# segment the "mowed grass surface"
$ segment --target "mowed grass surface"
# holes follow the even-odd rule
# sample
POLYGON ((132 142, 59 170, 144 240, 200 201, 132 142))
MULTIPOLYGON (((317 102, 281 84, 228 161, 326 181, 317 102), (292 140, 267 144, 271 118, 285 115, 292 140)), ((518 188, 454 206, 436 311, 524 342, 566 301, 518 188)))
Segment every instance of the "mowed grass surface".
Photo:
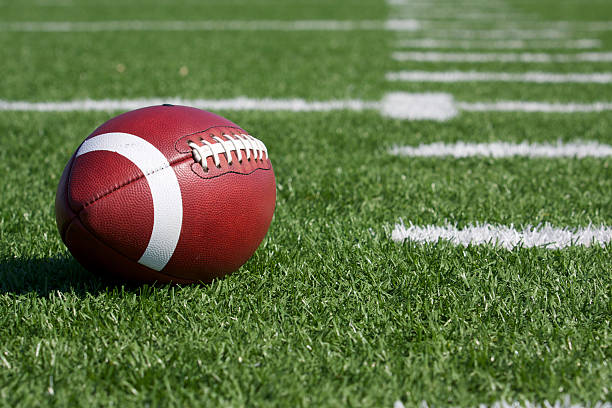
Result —
POLYGON ((230 98, 239 96, 284 98, 297 97, 312 99, 353 98, 380 98, 385 86, 384 73, 389 60, 387 47, 388 33, 379 31, 365 32, 251 32, 247 31, 191 32, 127 32, 78 33, 3 33, 0 37, 0 59, 4 60, 1 69, 0 85, 3 99, 48 100, 160 97, 206 98, 230 98), (184 77, 180 73, 182 67, 186 67, 188 74, 184 77))
MULTIPOLYGON (((488 118, 466 117, 447 124, 384 122, 375 114, 226 114, 256 133, 270 148, 278 180, 278 207, 270 233, 252 260, 234 275, 208 286, 113 289, 81 269, 63 247, 55 231, 52 205, 56 181, 66 158, 92 124, 105 120, 108 114, 23 114, 2 114, 2 132, 8 135, 3 152, 1 317, 2 339, 2 396, 8 405, 53 402, 88 405, 114 403, 192 404, 196 401, 237 405, 389 405, 399 398, 410 404, 425 400, 437 405, 467 405, 504 398, 554 399, 565 393, 585 402, 609 398, 611 248, 507 251, 491 247, 456 248, 449 245, 398 245, 388 240, 388 229, 399 217, 419 223, 441 223, 445 218, 462 224, 477 221, 524 224, 548 221, 560 226, 610 223, 611 160, 413 160, 387 157, 385 147, 398 141, 417 143, 439 136, 449 140, 470 128, 480 141, 489 139, 487 128, 500 126, 499 138, 524 131, 527 139, 542 140, 541 126, 554 118, 488 118), (40 158, 20 144, 24 133, 36 139, 40 158)), ((609 118, 593 117, 574 122, 557 115, 561 123, 548 131, 549 136, 573 137, 573 131, 594 121, 605 129, 609 118)))
MULTIPOLYGON (((582 403, 611 400, 612 361, 612 247, 502 250, 493 246, 457 247, 444 243, 432 245, 394 244, 388 235, 399 218, 419 224, 442 224, 447 220, 462 226, 477 222, 523 225, 549 222, 557 226, 612 225, 612 159, 413 159, 388 156, 387 149, 394 144, 467 141, 549 142, 582 139, 612 144, 612 114, 465 114, 445 123, 394 121, 372 112, 295 113, 218 112, 245 127, 268 146, 279 186, 277 208, 270 232, 253 258, 235 274, 206 286, 114 287, 83 270, 69 255, 55 230, 53 202, 60 172, 75 148, 95 127, 117 113, 0 113, 0 398, 3 405, 240 406, 391 406, 398 398, 407 405, 466 406, 500 400, 554 400, 566 395, 582 403)), ((394 35, 381 32, 325 33, 261 33, 241 33, 23 34, 2 34, 0 52, 17 56, 3 65, 2 99, 51 100, 160 96, 218 98, 238 95, 315 98, 352 97, 377 98, 396 87, 383 81, 394 35), (195 53, 186 78, 177 74, 183 60, 174 61, 172 53, 187 58, 186 36, 211 46, 226 58, 210 59, 195 53), (251 71, 229 57, 233 51, 250 55, 251 71), (127 67, 122 75, 115 68, 119 62, 127 67)), ((465 84, 447 88, 463 96, 486 85, 503 100, 511 92, 556 101, 556 87, 529 88, 514 84, 465 84)), ((574 85, 578 98, 595 102, 606 96, 583 85, 574 85)), ((277 3, 267 3, 251 14, 273 15, 277 3)), ((338 6, 338 14, 357 19, 351 7, 338 6)))
POLYGON ((384 19, 387 15, 386 7, 379 0, 344 0, 340 3, 323 0, 295 0, 288 2, 273 0, 183 0, 179 2, 168 0, 133 0, 129 2, 114 0, 82 0, 75 4, 68 1, 56 0, 25 0, 17 2, 2 0, 0 4, 0 21, 14 22, 19 21, 86 21, 119 20, 125 21, 152 20, 164 21, 173 20, 241 20, 265 20, 269 19, 288 20, 331 19, 384 19))

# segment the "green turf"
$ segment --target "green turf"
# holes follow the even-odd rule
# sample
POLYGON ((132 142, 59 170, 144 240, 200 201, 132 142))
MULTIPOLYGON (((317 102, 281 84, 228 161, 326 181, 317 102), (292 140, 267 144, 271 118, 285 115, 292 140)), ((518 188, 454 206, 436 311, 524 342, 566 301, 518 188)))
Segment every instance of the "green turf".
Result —
MULTIPOLYGON (((523 225, 549 222, 556 226, 612 225, 612 159, 447 159, 390 157, 386 152, 391 145, 443 142, 595 140, 612 145, 612 114, 551 114, 465 113, 445 123, 382 119, 376 111, 317 113, 218 112, 245 127, 267 145, 277 177, 277 208, 270 232, 253 258, 235 274, 207 286, 114 287, 83 270, 66 251, 55 229, 53 202, 60 171, 83 137, 116 113, 0 113, 0 406, 391 406, 399 399, 408 407, 427 401, 430 406, 470 406, 502 400, 553 401, 567 396, 583 404, 612 400, 612 246, 555 250, 521 248, 509 251, 492 246, 455 247, 449 244, 396 244, 388 238, 398 219, 419 224, 452 222, 462 226, 476 222, 523 225)), ((387 84, 383 73, 404 67, 388 58, 396 35, 387 32, 275 33, 193 33, 1 34, 0 99, 47 100, 163 96, 219 98, 229 96, 379 99, 386 91, 402 89, 450 91, 459 100, 525 99, 594 101, 610 99, 608 86, 543 86, 508 84, 387 84), (216 52, 189 54, 205 44, 216 52), (177 75, 181 65, 189 65, 188 77, 177 75), (125 73, 116 72, 118 63, 126 64, 125 73)), ((290 18, 321 17, 316 9, 303 16, 284 3, 266 2, 266 15, 290 18)), ((354 1, 337 6, 316 4, 333 10, 333 18, 363 18, 354 1)), ((605 63, 570 67, 585 72, 610 69, 605 63)), ((95 20, 92 8, 65 18, 95 20)), ((34 7, 24 15, 45 20, 44 12, 34 7)), ((414 64, 413 69, 444 69, 444 65, 414 64)), ((13 12, 13 21, 21 7, 2 5, 13 12)), ((149 11, 151 18, 164 18, 163 12, 149 11)), ((241 16, 261 15, 249 7, 241 16)), ((384 11, 383 1, 369 6, 384 11)))
POLYGON ((82 0, 75 2, 68 0, 21 0, 17 2, 9 0, 1 0, 0 5, 0 21, 79 21, 124 20, 210 20, 214 21, 235 19, 240 20, 283 20, 336 19, 344 20, 357 19, 385 19, 387 14, 386 6, 378 0, 344 0, 340 3, 323 0, 293 0, 289 2, 276 0, 183 0, 179 1, 167 0, 132 0, 128 2, 117 0, 82 0))

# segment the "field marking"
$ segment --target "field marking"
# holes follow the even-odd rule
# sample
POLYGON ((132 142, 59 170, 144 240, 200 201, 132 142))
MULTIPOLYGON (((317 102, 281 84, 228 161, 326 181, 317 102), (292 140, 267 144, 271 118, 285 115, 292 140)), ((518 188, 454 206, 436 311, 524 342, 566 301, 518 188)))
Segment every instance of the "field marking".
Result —
POLYGON ((546 249, 560 249, 572 246, 582 246, 589 247, 593 245, 604 246, 612 241, 612 227, 604 226, 591 226, 576 228, 557 228, 548 223, 536 226, 529 225, 521 229, 517 229, 512 225, 508 226, 496 225, 486 223, 470 225, 462 229, 448 223, 442 226, 431 225, 421 226, 416 226, 411 223, 407 226, 401 221, 394 228, 391 235, 392 240, 398 242, 437 243, 441 241, 447 241, 455 245, 482 245, 491 244, 510 250, 518 246, 527 248, 536 247, 546 249))
POLYGON ((178 105, 187 105, 202 109, 217 110, 228 110, 241 111, 245 110, 264 111, 320 112, 339 110, 363 111, 369 109, 376 109, 380 108, 380 103, 356 100, 307 101, 303 99, 258 99, 242 97, 230 99, 192 99, 170 98, 133 99, 117 100, 92 100, 88 99, 60 102, 41 102, 7 101, 0 100, 0 111, 38 111, 42 112, 61 111, 100 111, 131 110, 153 105, 160 105, 166 103, 178 105))
POLYGON ((612 157, 612 146, 592 141, 578 141, 566 143, 560 141, 556 143, 530 143, 526 142, 518 143, 501 142, 481 143, 472 143, 460 142, 449 144, 440 142, 429 144, 421 144, 417 146, 393 146, 388 152, 393 155, 412 157, 444 157, 448 156, 456 158, 475 157, 483 157, 504 158, 517 156, 531 158, 593 158, 612 157))
POLYGON ((392 58, 398 61, 439 62, 507 62, 530 63, 561 63, 584 62, 612 62, 612 52, 596 52, 569 54, 526 53, 465 53, 443 52, 406 52, 401 51, 392 53, 392 58))
POLYGON ((505 13, 497 11, 485 12, 487 11, 475 11, 459 12, 455 9, 446 9, 425 10, 407 9, 403 7, 401 8, 397 8, 396 16, 409 17, 421 20, 449 20, 455 22, 463 20, 469 20, 476 21, 481 20, 488 21, 503 20, 503 18, 521 20, 533 20, 535 19, 534 15, 528 15, 521 13, 513 12, 509 11, 505 13))
MULTIPOLYGON (((514 20, 505 22, 503 21, 497 22, 496 26, 500 28, 513 28, 518 29, 531 28, 535 25, 541 28, 547 28, 569 30, 585 32, 599 32, 612 31, 612 21, 564 21, 560 20, 554 21, 527 21, 525 25, 525 21, 514 20)), ((435 23, 421 20, 422 25, 431 25, 435 23)))
MULTIPOLYGON (((590 32, 594 33, 599 32, 612 31, 612 21, 564 21, 560 20, 554 21, 548 21, 525 19, 514 19, 510 20, 500 20, 493 23, 496 29, 516 29, 520 30, 525 29, 555 29, 579 32, 590 32)), ((458 29, 473 29, 475 23, 486 23, 486 27, 482 25, 479 27, 484 28, 491 26, 491 22, 465 21, 458 20, 454 21, 450 20, 443 21, 432 19, 420 19, 419 21, 423 27, 429 29, 433 28, 458 29)))
POLYGON ((429 93, 415 94, 400 92, 394 92, 385 94, 382 100, 379 108, 382 115, 388 117, 406 120, 426 120, 445 121, 457 116, 459 112, 451 95, 444 93, 429 93))
POLYGON ((494 102, 456 102, 457 108, 464 111, 477 112, 518 112, 533 113, 537 112, 542 113, 580 113, 612 111, 612 102, 576 103, 558 103, 540 102, 518 101, 498 101, 494 102))
POLYGON ((418 93, 392 92, 387 94, 379 101, 368 101, 356 99, 317 101, 309 101, 302 99, 261 99, 241 97, 230 99, 203 99, 157 98, 90 100, 92 99, 49 102, 36 102, 0 100, 0 111, 25 111, 48 112, 81 111, 126 111, 148 106, 166 103, 191 106, 203 109, 217 111, 225 110, 234 111, 278 111, 301 112, 325 112, 342 110, 357 111, 374 110, 386 117, 405 120, 426 120, 445 121, 457 116, 461 111, 476 112, 501 112, 580 113, 612 111, 612 102, 597 102, 588 104, 515 101, 469 102, 455 101, 450 93, 418 93))
MULTIPOLYGON (((178 20, 170 21, 136 20, 82 21, 0 22, 0 31, 23 32, 89 32, 112 31, 206 31, 217 30, 240 31, 257 31, 261 30, 282 31, 311 31, 315 30, 330 31, 375 30, 410 31, 442 28, 447 29, 472 29, 473 20, 459 20, 451 21, 409 18, 401 19, 391 20, 297 20, 293 21, 273 20, 227 20, 223 21, 211 20, 178 20)), ((612 22, 608 21, 590 22, 578 22, 562 21, 546 22, 525 20, 522 18, 513 22, 497 24, 497 28, 515 30, 534 29, 536 23, 538 29, 551 29, 593 32, 612 31, 612 22)), ((484 17, 473 13, 467 13, 464 17, 484 17)))
MULTIPOLYGON (((541 403, 536 403, 524 400, 522 401, 518 401, 508 402, 504 400, 494 402, 489 405, 487 404, 479 404, 473 408, 612 408, 612 402, 604 401, 606 402, 599 401, 592 403, 571 403, 571 397, 567 396, 562 400, 557 400, 553 402, 546 400, 541 403)), ((404 404, 400 400, 396 400, 392 408, 405 408, 404 404)), ((429 408, 427 401, 423 401, 419 404, 419 408, 429 408)))
POLYGON ((7 32, 98 32, 139 31, 347 31, 370 30, 413 31, 420 29, 420 23, 413 19, 392 19, 390 20, 304 20, 291 21, 269 20, 186 21, 104 21, 82 22, 6 22, 0 23, 0 31, 7 32))
POLYGON ((427 38, 422 39, 416 39, 400 40, 397 47, 404 48, 445 48, 468 49, 587 49, 600 48, 602 44, 600 39, 582 39, 558 41, 551 40, 547 41, 506 40, 492 41, 494 40, 450 40, 427 38))
POLYGON ((573 39, 573 34, 567 30, 551 29, 456 29, 428 29, 424 32, 431 38, 435 37, 442 39, 446 38, 451 39, 496 40, 512 40, 545 39, 573 39))
POLYGON ((278 111, 301 112, 324 112, 342 110, 356 111, 377 110, 384 116, 410 120, 422 120, 427 119, 440 121, 449 119, 458 113, 454 106, 452 96, 444 93, 389 93, 380 101, 347 100, 309 101, 302 99, 260 99, 241 97, 230 99, 211 100, 207 99, 155 98, 146 99, 102 100, 79 100, 55 102, 36 102, 0 100, 0 111, 26 111, 49 112, 80 111, 113 111, 138 109, 142 107, 167 103, 178 105, 186 105, 207 110, 219 111, 223 110, 242 111, 278 111))
MULTIPOLYGON (((391 6, 421 6, 429 8, 433 6, 438 7, 456 7, 458 2, 452 0, 436 1, 434 5, 431 1, 422 0, 420 1, 414 0, 387 0, 387 4, 391 6)), ((461 5, 465 7, 477 7, 490 6, 488 7, 496 6, 502 8, 507 7, 506 3, 502 1, 497 1, 493 0, 489 1, 475 0, 468 1, 462 1, 461 5)))
POLYGON ((588 73, 564 73, 542 72, 533 71, 520 73, 498 72, 460 71, 401 71, 397 72, 391 72, 386 74, 386 79, 390 81, 417 82, 441 82, 445 83, 468 82, 517 82, 540 83, 598 83, 603 84, 612 83, 612 72, 588 73))

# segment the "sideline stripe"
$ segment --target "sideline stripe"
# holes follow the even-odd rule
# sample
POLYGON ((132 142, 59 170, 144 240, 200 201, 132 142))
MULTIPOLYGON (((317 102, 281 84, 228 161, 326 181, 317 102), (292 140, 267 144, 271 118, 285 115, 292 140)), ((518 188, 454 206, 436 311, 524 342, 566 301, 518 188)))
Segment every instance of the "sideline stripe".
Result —
POLYGON ((443 226, 430 225, 424 226, 416 226, 411 223, 406 227, 401 221, 395 227, 391 235, 391 239, 397 242, 411 241, 421 243, 436 243, 441 240, 450 242, 455 245, 477 245, 492 244, 510 250, 518 246, 527 248, 536 247, 547 249, 558 249, 573 246, 583 246, 588 247, 592 245, 604 246, 612 241, 612 227, 604 226, 591 226, 576 228, 557 228, 548 223, 536 226, 529 225, 522 229, 515 229, 514 225, 508 226, 494 225, 486 223, 473 225, 460 229, 448 223, 443 226))
POLYGON ((16 22, 0 23, 0 31, 17 32, 88 32, 119 31, 266 31, 342 31, 373 30, 412 31, 420 29, 420 23, 412 19, 397 19, 395 20, 305 20, 291 21, 269 20, 251 20, 245 21, 239 20, 217 21, 212 20, 206 21, 104 21, 82 22, 16 22))
POLYGON ((499 72, 457 71, 402 71, 398 72, 391 72, 386 74, 386 79, 390 81, 419 82, 442 82, 446 83, 465 82, 480 82, 484 81, 501 82, 519 82, 542 83, 599 83, 603 84, 612 83, 612 72, 590 73, 572 73, 532 72, 517 73, 499 72))
POLYGON ((499 142, 485 143, 471 143, 459 142, 452 144, 441 143, 423 144, 416 146, 393 146, 389 151, 391 155, 414 157, 440 157, 451 156, 455 158, 460 158, 480 156, 498 158, 513 157, 518 156, 532 158, 599 158, 612 156, 612 146, 592 141, 580 141, 565 143, 560 141, 556 143, 530 143, 526 142, 518 143, 499 142))
POLYGON ((402 40, 398 42, 398 47, 411 48, 448 48, 471 49, 573 49, 586 49, 599 48, 602 44, 600 39, 582 39, 562 41, 552 41, 554 40, 542 41, 508 40, 493 41, 487 40, 444 40, 428 38, 416 39, 402 40))
POLYGON ((243 97, 216 100, 200 99, 162 98, 113 100, 80 100, 49 102, 36 102, 0 100, 0 111, 25 111, 48 112, 79 111, 123 111, 137 109, 142 107, 167 103, 179 105, 186 105, 208 110, 255 111, 325 112, 340 110, 358 111, 377 110, 384 116, 403 120, 430 120, 443 121, 453 118, 462 111, 479 112, 531 112, 554 113, 579 113, 612 111, 612 102, 597 102, 589 104, 512 101, 477 102, 456 102, 450 93, 418 93, 392 92, 387 94, 379 101, 348 100, 308 101, 301 99, 256 99, 243 97))
POLYGON ((599 52, 568 54, 525 53, 464 53, 442 52, 394 52, 391 57, 398 61, 439 62, 509 62, 532 63, 560 63, 583 62, 612 62, 612 52, 599 52))

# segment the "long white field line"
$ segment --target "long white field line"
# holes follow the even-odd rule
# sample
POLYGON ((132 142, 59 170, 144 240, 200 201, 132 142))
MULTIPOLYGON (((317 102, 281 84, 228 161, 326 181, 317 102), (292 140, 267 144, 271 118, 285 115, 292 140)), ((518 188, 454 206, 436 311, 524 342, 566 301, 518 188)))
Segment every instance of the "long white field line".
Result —
POLYGON ((442 82, 446 83, 467 82, 517 82, 540 83, 598 83, 603 84, 612 83, 612 72, 586 73, 568 73, 536 72, 538 71, 520 73, 498 72, 462 71, 400 71, 386 73, 386 79, 390 81, 417 82, 442 82))
MULTIPOLYGON (((553 402, 546 400, 540 403, 533 402, 525 400, 521 401, 507 401, 503 400, 488 404, 479 404, 473 408, 612 408, 612 402, 605 401, 605 402, 600 401, 588 403, 572 402, 569 396, 567 396, 562 400, 557 400, 553 402)), ((404 404, 400 400, 396 400, 392 408, 405 408, 404 404)), ((429 408, 427 401, 423 401, 419 404, 419 408, 429 408)))
POLYGON ((433 48, 466 49, 587 49, 600 48, 602 44, 601 40, 597 39, 552 40, 475 40, 477 39, 467 40, 439 39, 430 38, 425 38, 421 39, 406 39, 398 41, 397 46, 400 48, 425 48, 429 49, 433 48))
MULTIPOLYGON (((516 19, 510 19, 488 22, 492 24, 484 24, 488 27, 493 26, 498 29, 554 29, 569 30, 579 32, 589 32, 593 33, 600 32, 612 31, 612 21, 545 21, 539 20, 539 21, 516 19)), ((428 20, 423 19, 419 21, 423 28, 474 28, 475 21, 452 21, 448 20, 444 21, 428 20)))
POLYGON ((393 92, 387 94, 379 101, 370 101, 358 99, 311 101, 296 98, 290 99, 262 99, 241 97, 230 99, 204 99, 160 98, 84 100, 37 102, 0 100, 0 111, 27 111, 48 112, 71 111, 122 111, 166 103, 191 106, 214 111, 228 110, 233 111, 279 111, 302 112, 323 112, 343 110, 355 111, 376 110, 386 117, 405 120, 430 120, 441 121, 448 120, 458 115, 461 111, 476 112, 535 112, 563 114, 612 111, 612 102, 576 103, 563 103, 512 101, 470 102, 455 101, 451 95, 446 93, 417 93, 393 92))
POLYGON ((559 141, 555 143, 531 143, 527 142, 517 143, 503 142, 475 143, 459 142, 450 144, 439 142, 428 144, 421 144, 417 146, 402 146, 396 145, 389 149, 389 154, 398 156, 409 157, 451 157, 455 158, 478 157, 504 158, 511 157, 542 158, 593 158, 612 157, 612 146, 594 141, 576 141, 565 143, 559 141))
MULTIPOLYGON (((111 31, 257 31, 263 30, 276 31, 317 31, 385 30, 398 31, 411 31, 422 30, 426 34, 428 29, 474 29, 472 20, 433 20, 409 18, 398 18, 393 20, 297 20, 293 21, 275 20, 198 20, 194 21, 182 20, 165 21, 141 20, 76 21, 56 21, 0 22, 0 32, 88 32, 111 31)), ((496 29, 520 30, 547 29, 569 30, 584 32, 612 31, 612 21, 588 22, 572 22, 568 21, 546 22, 519 19, 508 22, 501 21, 495 24, 496 29)))
POLYGON ((208 110, 228 110, 241 111, 245 110, 260 111, 323 112, 327 111, 342 110, 360 111, 380 108, 380 102, 373 102, 358 100, 307 101, 303 99, 258 99, 242 97, 231 99, 197 99, 163 98, 135 99, 112 100, 108 99, 102 100, 78 100, 59 102, 41 102, 7 101, 0 100, 0 111, 39 111, 43 112, 66 111, 107 111, 136 109, 146 106, 166 104, 186 105, 208 110))
POLYGON ((455 8, 446 10, 438 9, 426 11, 427 10, 417 10, 401 8, 398 8, 396 13, 394 15, 399 18, 412 18, 426 20, 450 20, 454 21, 465 20, 476 20, 493 21, 502 20, 505 18, 519 20, 533 20, 535 16, 515 12, 491 11, 493 12, 479 11, 459 11, 455 8))
MULTIPOLYGON (((540 39, 573 39, 574 33, 566 30, 552 29, 476 29, 472 28, 460 29, 441 29, 428 29, 424 31, 428 38, 448 39, 452 39, 499 40, 517 40, 540 39)), ((422 34, 419 30, 416 34, 422 34)))
POLYGON ((457 102, 456 108, 463 111, 478 112, 529 112, 552 113, 575 113, 600 112, 612 110, 612 102, 576 103, 557 103, 541 102, 519 101, 496 101, 494 102, 457 102))
MULTIPOLYGON (((387 0, 386 2, 388 6, 401 8, 402 7, 428 9, 445 9, 456 10, 458 5, 457 0, 448 0, 431 2, 426 0, 416 1, 418 0, 387 0)), ((461 7, 468 9, 474 9, 478 10, 483 9, 501 9, 503 10, 510 9, 508 4, 506 2, 495 0, 488 1, 484 0, 473 0, 469 1, 461 1, 460 3, 461 7)))
MULTIPOLYGON (((400 6, 407 5, 423 7, 447 7, 445 8, 457 7, 457 0, 442 0, 433 2, 425 0, 387 0, 387 4, 393 6, 400 6)), ((465 7, 498 7, 502 8, 507 7, 507 3, 497 0, 471 0, 469 1, 461 1, 461 5, 465 7)))
POLYGON ((552 249, 559 249, 574 246, 590 247, 592 245, 604 246, 612 241, 612 227, 606 226, 591 226, 573 228, 567 227, 561 228, 555 227, 548 223, 536 226, 528 225, 522 228, 517 228, 513 225, 507 226, 486 223, 471 225, 461 229, 449 223, 441 226, 433 225, 416 226, 411 223, 407 226, 401 220, 395 226, 391 234, 391 239, 398 242, 437 243, 441 241, 447 241, 458 246, 481 245, 492 244, 508 250, 518 247, 552 249))
POLYGON ((395 19, 393 20, 306 20, 291 21, 269 20, 237 20, 179 21, 103 21, 81 22, 64 21, 48 22, 0 22, 0 32, 95 32, 144 31, 343 31, 376 30, 405 31, 414 31, 420 29, 420 23, 412 19, 395 19))
MULTIPOLYGON (((431 19, 429 12, 435 15, 438 13, 448 15, 452 13, 458 13, 457 4, 436 4, 430 3, 426 4, 420 3, 416 3, 408 5, 402 4, 393 4, 390 2, 386 2, 389 4, 389 8, 394 14, 403 13, 419 13, 423 14, 425 20, 431 19)), ((519 13, 512 9, 506 5, 493 4, 469 5, 461 4, 461 12, 499 13, 507 12, 512 15, 523 16, 526 14, 519 13)))
POLYGON ((461 52, 463 53, 449 52, 415 52, 400 51, 392 53, 392 58, 397 61, 434 62, 473 62, 477 63, 496 62, 539 63, 562 63, 585 62, 612 62, 612 52, 590 52, 569 54, 549 53, 489 53, 483 52, 473 53, 461 52))

